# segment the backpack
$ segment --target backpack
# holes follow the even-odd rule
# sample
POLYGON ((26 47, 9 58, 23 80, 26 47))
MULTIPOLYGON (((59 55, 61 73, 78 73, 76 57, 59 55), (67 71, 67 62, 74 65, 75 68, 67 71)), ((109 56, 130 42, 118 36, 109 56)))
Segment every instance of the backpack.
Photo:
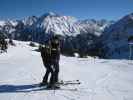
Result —
POLYGON ((51 49, 49 45, 41 45, 40 48, 41 56, 43 60, 44 64, 45 63, 49 62, 51 58, 50 59, 51 55, 51 49))
POLYGON ((59 60, 60 58, 60 41, 57 39, 55 39, 51 41, 51 59, 54 60, 59 60))

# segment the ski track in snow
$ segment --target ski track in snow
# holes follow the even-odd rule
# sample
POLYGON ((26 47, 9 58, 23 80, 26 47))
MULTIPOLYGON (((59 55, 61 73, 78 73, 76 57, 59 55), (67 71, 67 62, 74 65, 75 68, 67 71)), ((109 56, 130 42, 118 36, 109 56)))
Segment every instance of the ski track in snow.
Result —
POLYGON ((12 47, 10 46, 7 53, 0 54, 0 76, 1 74, 0 81, 0 100, 34 100, 56 100, 54 99, 61 100, 133 100, 133 66, 133 62, 128 60, 115 60, 95 59, 90 57, 88 58, 78 58, 61 56, 60 67, 60 79, 63 80, 77 80, 77 79, 81 81, 81 85, 73 85, 63 86, 62 85, 61 90, 44 90, 33 85, 40 83, 44 74, 45 70, 43 66, 42 60, 39 52, 34 51, 35 48, 31 47, 28 46, 29 42, 25 42, 15 41, 16 43, 16 47, 12 47))

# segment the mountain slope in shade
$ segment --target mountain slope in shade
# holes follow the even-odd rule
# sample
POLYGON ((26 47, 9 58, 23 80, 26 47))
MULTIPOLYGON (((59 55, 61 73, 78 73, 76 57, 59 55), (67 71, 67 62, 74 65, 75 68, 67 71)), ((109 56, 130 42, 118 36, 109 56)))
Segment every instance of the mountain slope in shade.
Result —
POLYGON ((107 55, 106 56, 110 58, 128 58, 129 56, 129 44, 128 46, 129 40, 128 42, 129 38, 133 37, 133 13, 130 14, 124 17, 109 27, 105 29, 104 34, 102 36, 106 50, 107 50, 106 53, 107 55))

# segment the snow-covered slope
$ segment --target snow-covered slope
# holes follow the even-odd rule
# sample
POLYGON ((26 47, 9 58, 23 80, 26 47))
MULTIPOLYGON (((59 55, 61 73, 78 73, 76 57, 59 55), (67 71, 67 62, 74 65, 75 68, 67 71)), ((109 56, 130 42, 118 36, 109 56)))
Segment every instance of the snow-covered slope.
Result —
POLYGON ((132 61, 124 60, 113 60, 95 59, 90 57, 88 58, 77 58, 61 56, 60 67, 60 80, 79 80, 83 83, 80 85, 61 86, 62 90, 40 90, 34 87, 33 84, 37 84, 41 81, 45 71, 41 58, 40 53, 33 50, 36 49, 28 46, 29 42, 21 42, 15 41, 16 45, 15 47, 10 46, 7 53, 4 53, 0 54, 0 98, 3 100, 55 100, 55 98, 59 100, 133 100, 133 67, 133 63, 132 61), (73 90, 73 89, 77 88, 77 91, 73 90))
POLYGON ((128 58, 129 56, 129 48, 128 41, 130 37, 133 37, 133 13, 130 14, 125 16, 118 21, 109 27, 105 29, 104 34, 101 35, 103 35, 103 39, 106 49, 107 47, 107 51, 106 53, 109 59, 110 58, 128 58))

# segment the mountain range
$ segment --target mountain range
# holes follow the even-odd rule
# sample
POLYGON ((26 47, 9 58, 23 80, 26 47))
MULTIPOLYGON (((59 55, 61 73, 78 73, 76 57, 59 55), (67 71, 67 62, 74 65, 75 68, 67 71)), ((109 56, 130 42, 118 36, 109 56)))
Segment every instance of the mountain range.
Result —
POLYGON ((87 54, 88 55, 96 55, 108 58, 126 58, 129 56, 129 52, 128 43, 129 43, 128 39, 133 36, 133 13, 127 15, 121 18, 120 20, 116 21, 109 21, 104 19, 100 20, 91 19, 79 20, 77 18, 70 16, 65 16, 61 15, 52 12, 46 13, 41 16, 37 17, 38 16, 33 16, 27 17, 21 20, 12 20, 0 21, 0 32, 9 35, 14 39, 28 41, 43 42, 48 38, 46 37, 52 34, 57 34, 63 37, 63 41, 62 52, 67 51, 70 55, 76 52, 80 53, 82 56, 87 54))
POLYGON ((14 38, 20 38, 16 36, 19 36, 25 33, 37 33, 39 35, 40 33, 49 34, 54 34, 52 33, 58 34, 62 36, 76 36, 77 34, 86 33, 91 33, 97 36, 100 36, 105 27, 111 24, 112 23, 111 21, 103 20, 99 20, 99 21, 92 19, 83 20, 79 20, 74 17, 68 16, 62 16, 58 14, 52 13, 54 12, 48 12, 50 13, 46 13, 39 17, 33 16, 28 17, 21 20, 12 20, 0 21, 0 31, 6 33, 11 34, 15 34, 14 38), (19 34, 20 35, 15 35, 17 34, 19 34))

